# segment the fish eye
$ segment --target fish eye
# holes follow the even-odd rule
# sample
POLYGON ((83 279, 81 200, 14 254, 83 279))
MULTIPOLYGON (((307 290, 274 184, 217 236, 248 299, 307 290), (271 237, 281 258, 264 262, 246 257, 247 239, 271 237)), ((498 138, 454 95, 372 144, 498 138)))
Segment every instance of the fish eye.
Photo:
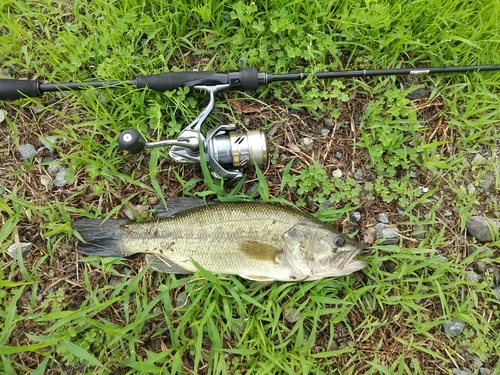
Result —
POLYGON ((346 243, 345 239, 342 237, 337 237, 339 238, 335 239, 335 243, 334 241, 336 247, 343 247, 346 243))

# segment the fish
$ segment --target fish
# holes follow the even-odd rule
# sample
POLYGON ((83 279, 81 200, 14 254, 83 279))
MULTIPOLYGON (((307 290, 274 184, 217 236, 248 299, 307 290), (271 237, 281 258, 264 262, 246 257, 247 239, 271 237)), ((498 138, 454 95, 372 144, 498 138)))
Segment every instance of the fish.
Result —
POLYGON ((366 261, 355 258, 363 248, 359 243, 340 233, 311 215, 290 207, 260 202, 249 202, 235 203, 215 202, 205 203, 202 199, 181 197, 166 201, 168 210, 157 208, 157 220, 146 221, 81 219, 74 222, 72 226, 79 234, 83 240, 78 239, 78 250, 86 255, 125 257, 139 253, 146 253, 146 258, 154 270, 168 273, 185 274, 196 273, 200 267, 214 274, 238 275, 246 279, 264 282, 283 281, 308 281, 347 275, 362 269, 369 265, 366 261))

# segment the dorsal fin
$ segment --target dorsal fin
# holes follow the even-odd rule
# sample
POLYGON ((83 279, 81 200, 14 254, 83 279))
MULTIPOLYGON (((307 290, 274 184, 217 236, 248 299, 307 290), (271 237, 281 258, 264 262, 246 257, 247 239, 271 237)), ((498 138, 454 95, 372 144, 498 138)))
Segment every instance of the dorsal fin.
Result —
POLYGON ((153 206, 154 212, 157 218, 161 219, 174 217, 180 213, 192 208, 204 206, 211 203, 209 202, 205 202, 203 199, 191 197, 176 197, 170 199, 166 201, 167 206, 160 202, 153 206))

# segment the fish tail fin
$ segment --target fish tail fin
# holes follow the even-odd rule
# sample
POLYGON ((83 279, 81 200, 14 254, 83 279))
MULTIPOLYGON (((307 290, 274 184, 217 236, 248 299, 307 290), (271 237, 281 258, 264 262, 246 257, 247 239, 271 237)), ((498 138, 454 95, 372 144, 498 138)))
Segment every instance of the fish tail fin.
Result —
POLYGON ((120 240, 123 236, 125 234, 122 228, 123 223, 124 224, 128 222, 125 220, 108 220, 104 222, 101 220, 84 219, 76 221, 72 224, 73 229, 77 231, 83 240, 78 239, 78 250, 85 254, 104 257, 122 257, 127 255, 121 250, 120 240))

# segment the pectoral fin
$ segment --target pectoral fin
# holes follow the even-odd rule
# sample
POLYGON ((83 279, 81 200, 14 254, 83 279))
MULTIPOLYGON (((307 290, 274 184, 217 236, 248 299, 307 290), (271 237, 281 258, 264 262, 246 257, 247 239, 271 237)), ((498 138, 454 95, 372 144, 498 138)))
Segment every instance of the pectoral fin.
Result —
POLYGON ((186 270, 178 265, 167 258, 159 256, 155 254, 146 254, 146 261, 151 264, 152 268, 160 272, 166 273, 181 274, 190 274, 194 272, 186 270))
POLYGON ((272 246, 255 241, 244 241, 239 244, 239 250, 248 257, 254 260, 267 261, 275 263, 276 261, 276 257, 281 251, 272 246))

